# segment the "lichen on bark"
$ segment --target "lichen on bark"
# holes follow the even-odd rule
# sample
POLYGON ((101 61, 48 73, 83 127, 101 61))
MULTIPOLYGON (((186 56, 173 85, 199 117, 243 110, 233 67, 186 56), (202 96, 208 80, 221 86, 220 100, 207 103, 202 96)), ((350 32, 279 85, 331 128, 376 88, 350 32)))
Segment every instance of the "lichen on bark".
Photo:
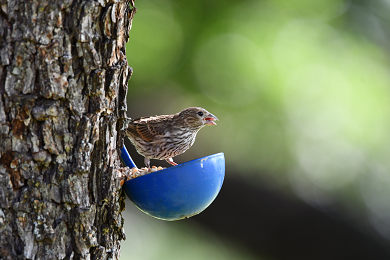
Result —
POLYGON ((0 0, 0 259, 118 259, 120 255, 120 241, 125 238, 121 213, 124 208, 124 197, 117 174, 122 170, 118 155, 123 143, 123 125, 126 114, 127 83, 133 73, 126 60, 125 47, 135 9, 133 2, 118 0, 0 0))

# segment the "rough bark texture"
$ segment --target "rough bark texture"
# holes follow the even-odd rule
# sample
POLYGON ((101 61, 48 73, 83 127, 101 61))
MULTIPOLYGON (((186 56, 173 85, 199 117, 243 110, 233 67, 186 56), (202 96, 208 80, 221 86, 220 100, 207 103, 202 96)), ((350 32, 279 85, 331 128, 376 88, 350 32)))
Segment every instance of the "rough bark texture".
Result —
POLYGON ((123 0, 0 0, 0 240, 0 259, 118 259, 120 254, 120 240, 124 239, 122 211, 124 198, 117 176, 121 170, 118 156, 123 140, 122 126, 126 113, 127 84, 132 72, 126 60, 125 46, 135 10, 133 3, 123 0))

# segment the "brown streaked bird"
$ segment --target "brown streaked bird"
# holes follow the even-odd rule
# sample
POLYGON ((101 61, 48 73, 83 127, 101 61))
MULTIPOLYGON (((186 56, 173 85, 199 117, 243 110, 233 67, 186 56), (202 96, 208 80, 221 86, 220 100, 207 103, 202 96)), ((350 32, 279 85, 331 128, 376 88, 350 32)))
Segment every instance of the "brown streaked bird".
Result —
POLYGON ((146 166, 150 169, 150 159, 155 159, 164 160, 173 165, 177 165, 172 158, 183 153, 192 146, 199 130, 206 125, 217 125, 214 121, 218 120, 218 118, 204 109, 199 107, 189 107, 176 114, 170 115, 164 115, 152 117, 143 117, 132 120, 126 130, 126 135, 135 147, 138 153, 145 157, 144 161, 146 166))

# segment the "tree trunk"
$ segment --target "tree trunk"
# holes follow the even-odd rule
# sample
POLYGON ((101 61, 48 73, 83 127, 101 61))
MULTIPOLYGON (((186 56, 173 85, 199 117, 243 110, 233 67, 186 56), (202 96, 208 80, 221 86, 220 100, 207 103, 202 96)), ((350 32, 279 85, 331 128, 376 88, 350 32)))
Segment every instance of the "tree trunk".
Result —
POLYGON ((120 240, 124 239, 122 211, 124 207, 124 197, 117 176, 121 170, 118 155, 123 142, 123 126, 127 108, 126 104, 127 84, 132 72, 126 60, 125 48, 135 8, 132 2, 119 0, 0 0, 0 240, 0 259, 118 259, 120 255, 120 240))

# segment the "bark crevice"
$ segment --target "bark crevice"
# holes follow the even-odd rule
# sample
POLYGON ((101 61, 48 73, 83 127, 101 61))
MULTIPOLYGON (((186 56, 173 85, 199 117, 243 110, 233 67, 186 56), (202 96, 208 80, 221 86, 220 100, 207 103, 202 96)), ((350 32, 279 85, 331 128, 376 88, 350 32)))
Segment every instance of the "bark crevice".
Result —
POLYGON ((120 241, 125 238, 121 213, 124 209, 124 195, 117 177, 122 170, 119 158, 119 150, 123 145, 123 127, 126 121, 126 109, 127 83, 132 73, 125 56, 125 44, 128 39, 135 7, 129 6, 129 1, 93 0, 43 0, 0 0, 0 202, 0 259, 118 259, 120 255, 120 241))

